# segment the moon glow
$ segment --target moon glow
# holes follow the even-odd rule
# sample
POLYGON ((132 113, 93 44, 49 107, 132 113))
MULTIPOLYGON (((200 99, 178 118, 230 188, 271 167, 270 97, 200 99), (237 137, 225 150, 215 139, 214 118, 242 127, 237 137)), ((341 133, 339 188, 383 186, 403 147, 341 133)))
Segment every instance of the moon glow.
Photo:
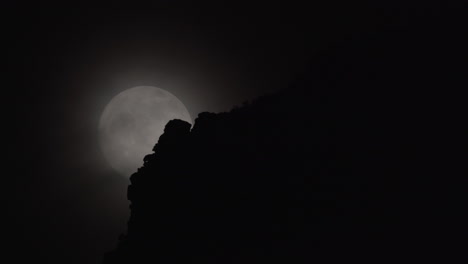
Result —
POLYGON ((151 153, 154 146, 163 133, 166 123, 173 119, 180 119, 192 123, 190 115, 183 103, 176 97, 170 93, 162 89, 150 86, 139 86, 124 91, 115 96, 106 106, 100 118, 99 127, 100 146, 105 157, 111 167, 124 176, 128 177, 142 166, 144 156, 151 153))

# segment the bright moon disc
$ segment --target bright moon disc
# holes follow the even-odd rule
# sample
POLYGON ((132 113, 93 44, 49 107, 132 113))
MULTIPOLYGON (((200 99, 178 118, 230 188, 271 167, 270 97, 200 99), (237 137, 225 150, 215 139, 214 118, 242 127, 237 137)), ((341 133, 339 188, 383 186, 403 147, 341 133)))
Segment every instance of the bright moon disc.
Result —
POLYGON ((100 144, 104 155, 111 166, 118 172, 129 178, 143 163, 143 159, 145 155, 152 153, 152 149, 162 134, 165 126, 170 120, 179 119, 192 123, 189 113, 183 103, 170 93, 164 90, 155 87, 147 86, 139 86, 124 91, 115 96, 108 104, 101 116, 99 124, 100 144))

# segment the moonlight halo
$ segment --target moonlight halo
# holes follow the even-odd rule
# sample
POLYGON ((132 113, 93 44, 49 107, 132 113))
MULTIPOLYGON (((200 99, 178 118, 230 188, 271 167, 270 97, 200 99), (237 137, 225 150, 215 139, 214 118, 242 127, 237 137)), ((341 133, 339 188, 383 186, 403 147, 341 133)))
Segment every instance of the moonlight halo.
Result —
POLYGON ((99 129, 100 146, 105 157, 111 167, 124 176, 128 177, 138 169, 142 165, 144 156, 151 153, 154 146, 163 132, 167 122, 173 119, 180 119, 192 123, 190 115, 183 103, 176 97, 172 94, 162 89, 150 86, 137 86, 117 94, 106 106, 100 118, 99 129))

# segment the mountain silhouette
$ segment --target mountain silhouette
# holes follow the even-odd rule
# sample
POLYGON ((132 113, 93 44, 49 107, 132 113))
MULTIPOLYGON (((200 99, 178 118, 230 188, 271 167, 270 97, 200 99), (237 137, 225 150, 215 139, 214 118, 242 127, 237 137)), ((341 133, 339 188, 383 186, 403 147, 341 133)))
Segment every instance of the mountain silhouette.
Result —
POLYGON ((360 38, 332 48, 316 58, 292 86, 273 94, 263 96, 224 113, 200 113, 193 126, 181 120, 171 120, 151 153, 145 157, 141 168, 131 176, 128 191, 131 213, 126 234, 122 236, 116 249, 106 255, 104 263, 341 263, 349 262, 374 263, 415 263, 425 260, 447 260, 458 256, 446 253, 456 248, 456 233, 461 231, 455 221, 448 225, 442 220, 452 215, 444 204, 459 208, 462 199, 446 203, 444 174, 447 170, 444 158, 435 155, 447 149, 436 139, 443 136, 455 114, 446 114, 459 103, 448 104, 442 90, 466 85, 466 78, 453 62, 453 57, 460 56, 457 40, 447 41, 449 35, 444 30, 403 29, 360 38), (444 50, 435 54, 434 49, 444 50))

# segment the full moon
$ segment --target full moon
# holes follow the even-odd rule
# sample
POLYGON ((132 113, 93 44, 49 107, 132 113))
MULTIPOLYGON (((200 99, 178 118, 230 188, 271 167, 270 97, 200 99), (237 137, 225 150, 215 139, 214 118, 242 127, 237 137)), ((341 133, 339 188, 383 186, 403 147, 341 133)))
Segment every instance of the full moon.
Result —
POLYGON ((163 133, 165 125, 171 120, 176 119, 180 119, 192 123, 190 115, 183 103, 176 97, 172 94, 162 89, 149 86, 139 86, 124 91, 116 95, 106 106, 100 118, 99 127, 100 146, 105 157, 111 167, 124 176, 129 177, 142 166, 144 156, 151 153, 154 146, 163 133))

